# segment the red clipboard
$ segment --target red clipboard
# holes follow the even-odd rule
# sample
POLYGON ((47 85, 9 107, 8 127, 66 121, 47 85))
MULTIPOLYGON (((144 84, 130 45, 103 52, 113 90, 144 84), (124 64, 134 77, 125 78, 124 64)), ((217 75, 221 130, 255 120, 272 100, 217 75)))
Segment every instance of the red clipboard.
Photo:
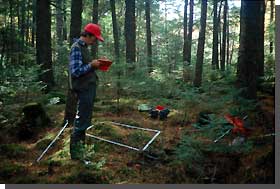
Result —
POLYGON ((100 65, 98 69, 105 72, 109 70, 110 66, 112 65, 112 61, 108 59, 98 59, 98 60, 100 63, 100 65))

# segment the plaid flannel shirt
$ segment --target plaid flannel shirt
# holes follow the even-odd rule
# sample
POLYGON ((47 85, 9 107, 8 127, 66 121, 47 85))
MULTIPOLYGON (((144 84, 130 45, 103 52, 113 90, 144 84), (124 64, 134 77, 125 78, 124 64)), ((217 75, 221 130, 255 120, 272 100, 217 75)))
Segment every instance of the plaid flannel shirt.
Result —
MULTIPOLYGON (((91 65, 89 64, 83 64, 82 58, 82 54, 80 48, 76 46, 75 46, 71 49, 70 56, 70 64, 69 64, 71 75, 72 77, 76 78, 87 73, 91 70, 91 65)), ((83 46, 86 45, 85 42, 80 39, 74 39, 76 43, 77 40, 79 44, 83 46)))

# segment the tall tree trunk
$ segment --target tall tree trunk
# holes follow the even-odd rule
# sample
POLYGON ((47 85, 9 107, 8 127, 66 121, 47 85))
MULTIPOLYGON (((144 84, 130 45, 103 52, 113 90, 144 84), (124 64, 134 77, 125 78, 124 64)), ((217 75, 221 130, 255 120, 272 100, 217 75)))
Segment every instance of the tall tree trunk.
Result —
MULTIPOLYGON (((120 62, 120 58, 119 39, 119 29, 117 21, 115 4, 115 0, 110 0, 110 4, 111 8, 112 17, 113 31, 114 43, 115 59, 117 64, 121 63, 120 62)), ((119 114, 120 93, 121 87, 120 82, 121 72, 122 71, 118 70, 117 75, 118 75, 117 86, 117 108, 119 114)))
POLYGON ((15 4, 16 6, 16 13, 15 18, 17 18, 17 27, 15 31, 15 33, 13 33, 14 41, 15 41, 14 48, 12 50, 12 62, 18 64, 19 64, 21 47, 22 42, 21 41, 21 31, 20 33, 22 23, 21 16, 21 5, 19 1, 20 0, 17 0, 15 4), (17 36, 19 36, 19 41, 17 37, 17 36))
MULTIPOLYGON (((136 23, 138 22, 139 24, 142 20, 142 8, 140 7, 136 9, 136 23)), ((142 50, 141 51, 141 46, 137 46, 136 44, 136 62, 141 62, 141 58, 140 53, 142 50)), ((140 39, 140 34, 143 32, 140 30, 136 30, 136 40, 139 39, 140 39)))
POLYGON ((13 0, 9 0, 9 19, 10 21, 9 26, 9 30, 8 35, 9 43, 7 45, 7 59, 11 61, 11 63, 14 63, 14 59, 12 55, 14 47, 15 41, 14 32, 15 34, 14 17, 15 17, 14 14, 14 2, 13 0))
POLYGON ((221 49, 222 44, 221 46, 222 42, 221 29, 221 14, 222 4, 223 0, 220 1, 220 2, 218 14, 218 39, 219 51, 218 56, 217 69, 220 69, 221 55, 222 49, 221 51, 222 47, 221 49))
POLYGON ((81 17, 83 5, 83 0, 72 0, 71 3, 71 13, 70 30, 70 45, 72 45, 74 38, 78 38, 80 36, 82 21, 82 17, 81 17))
MULTIPOLYGON (((4 65, 4 57, 8 55, 6 54, 7 38, 8 40, 7 35, 7 9, 5 9, 4 12, 4 28, 1 33, 0 31, 1 36, 0 41, 1 39, 0 43, 1 49, 0 66, 0 70, 2 70, 4 65)), ((1 72, 0 75, 1 77, 1 72)))
MULTIPOLYGON (((63 18, 63 0, 56 0, 56 32, 56 36, 57 54, 56 59, 55 61, 57 65, 63 63, 63 51, 64 49, 62 48, 63 42, 63 23, 64 19, 63 18)), ((60 78, 56 77, 54 78, 56 79, 55 82, 57 83, 60 81, 56 80, 60 78)))
POLYGON ((261 14, 262 14, 262 1, 242 0, 241 4, 240 29, 240 41, 238 62, 237 69, 237 87, 243 89, 241 95, 242 97, 250 99, 256 99, 257 93, 258 63, 259 65, 260 49, 259 51, 261 40, 261 32, 259 32, 263 21, 261 14))
POLYGON ((27 26, 25 31, 25 35, 26 43, 29 44, 30 42, 30 24, 31 26, 30 22, 31 18, 30 10, 32 9, 32 5, 31 0, 28 0, 27 11, 27 23, 26 21, 27 26))
POLYGON ((36 17, 36 57, 37 63, 42 66, 41 67, 42 71, 41 70, 40 78, 46 85, 47 86, 46 90, 49 91, 54 85, 54 79, 52 67, 52 59, 51 38, 51 15, 50 4, 50 0, 37 0, 36 17))
MULTIPOLYGON (((274 6, 275 8, 274 4, 274 0, 271 0, 271 5, 270 20, 270 24, 273 23, 274 17, 274 6)), ((271 34, 270 35, 270 52, 272 55, 273 51, 273 38, 271 34)))
POLYGON ((260 8, 260 12, 258 16, 260 20, 260 23, 258 25, 258 34, 259 38, 258 39, 259 45, 258 52, 259 56, 257 61, 258 65, 258 76, 260 80, 258 80, 259 87, 262 81, 261 77, 265 76, 264 75, 264 32, 265 14, 265 0, 259 0, 260 5, 259 10, 260 8))
POLYGON ((67 33, 67 20, 66 5, 66 0, 63 0, 63 40, 66 40, 67 42, 67 36, 68 38, 67 33))
POLYGON ((111 11, 112 13, 112 17, 113 31, 114 43, 115 57, 116 63, 119 63, 120 61, 120 57, 119 40, 119 32, 118 25, 116 17, 115 0, 110 0, 111 11))
POLYGON ((152 57, 152 50, 151 33, 151 24, 150 26, 151 21, 149 20, 151 20, 150 15, 150 6, 151 0, 145 0, 145 7, 146 23, 146 32, 147 48, 147 63, 149 68, 149 72, 152 72, 153 68, 152 57))
MULTIPOLYGON (((93 9, 92 20, 94 24, 98 24, 98 13, 99 15, 98 4, 99 4, 98 0, 93 0, 93 9)), ((95 60, 98 56, 98 41, 93 45, 92 46, 92 51, 93 57, 95 60)))
POLYGON ((229 9, 228 2, 226 3, 227 9, 227 13, 228 11, 227 16, 227 23, 226 28, 227 26, 226 33, 227 38, 226 36, 227 45, 225 46, 227 46, 226 50, 227 48, 226 57, 226 64, 228 69, 229 64, 230 48, 230 44, 229 40, 230 40, 229 23, 229 9))
POLYGON ((232 40, 231 53, 230 51, 229 63, 227 64, 231 65, 233 55, 234 49, 234 40, 232 40))
POLYGON ((217 11, 218 5, 218 0, 213 0, 214 2, 214 8, 213 13, 214 11, 213 20, 213 42, 212 59, 212 69, 218 69, 218 30, 219 24, 217 12, 218 10, 217 11))
POLYGON ((126 7, 125 16, 125 30, 126 48, 126 62, 128 63, 132 63, 136 61, 136 31, 135 12, 135 0, 125 0, 126 7))
POLYGON ((37 0, 32 0, 32 26, 31 37, 31 41, 32 47, 35 47, 35 40, 36 24, 36 8, 37 0))
POLYGON ((195 74, 194 83, 193 83, 195 87, 200 87, 202 82, 203 64, 204 52, 205 36, 206 26, 207 8, 207 0, 201 0, 201 12, 200 25, 200 29, 198 43, 197 54, 197 58, 195 70, 195 74))
MULTIPOLYGON (((192 40, 193 24, 193 14, 194 4, 194 0, 190 0, 189 3, 189 18, 188 27, 187 44, 186 56, 186 60, 189 66, 190 64, 191 66, 191 60, 192 44, 192 40)), ((187 67, 188 71, 188 76, 186 77, 188 81, 192 81, 193 77, 193 71, 190 66, 187 67)))
POLYGON ((20 15, 21 10, 19 9, 21 9, 21 5, 19 1, 20 0, 16 0, 16 15, 15 15, 18 21, 17 24, 18 24, 17 27, 17 31, 20 31, 22 20, 21 21, 22 17, 20 15))
POLYGON ((225 67, 226 55, 226 42, 227 26, 227 0, 225 0, 223 15, 223 25, 222 40, 222 45, 221 60, 221 70, 224 71, 225 71, 225 67))
MULTIPOLYGON (((70 33, 70 45, 72 45, 73 41, 74 38, 78 38, 80 36, 82 20, 81 13, 82 15, 83 1, 84 0, 72 0, 71 3, 71 14, 70 33)), ((68 88, 66 104, 65 110, 64 121, 64 123, 67 119, 69 124, 73 125, 76 113, 77 105, 77 98, 75 94, 69 87, 69 82, 68 84, 68 88)))
POLYGON ((25 38, 26 22, 25 20, 26 16, 26 4, 25 2, 21 2, 20 6, 21 14, 20 12, 21 17, 20 30, 20 51, 23 52, 24 50, 25 38))
POLYGON ((183 79, 186 83, 187 82, 189 78, 188 77, 188 71, 187 67, 189 64, 189 62, 187 62, 187 54, 188 42, 187 44, 188 38, 188 0, 185 0, 184 9, 184 15, 183 26, 184 30, 183 30, 184 32, 183 37, 184 35, 183 50, 183 79))
POLYGON ((187 39, 188 35, 188 0, 185 0, 184 7, 184 18, 183 23, 184 33, 183 37, 184 35, 183 50, 183 57, 184 67, 187 63, 188 65, 186 53, 187 51, 187 43, 188 37, 187 39))
POLYGON ((62 5, 63 1, 61 0, 56 0, 56 28, 57 42, 60 46, 61 45, 63 40, 63 13, 62 9, 63 7, 62 5))
POLYGON ((194 0, 190 0, 189 5, 189 11, 190 9, 189 16, 188 31, 188 37, 187 44, 188 42, 187 49, 187 61, 190 65, 191 63, 191 54, 192 44, 192 40, 193 24, 193 12, 194 4, 194 0))

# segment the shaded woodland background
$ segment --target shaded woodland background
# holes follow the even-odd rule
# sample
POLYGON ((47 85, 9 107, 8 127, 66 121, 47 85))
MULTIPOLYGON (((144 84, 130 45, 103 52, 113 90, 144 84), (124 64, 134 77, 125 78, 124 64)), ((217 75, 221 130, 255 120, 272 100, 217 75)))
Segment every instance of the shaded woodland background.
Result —
POLYGON ((274 0, 242 1, 224 0, 127 0, 123 1, 73 0, 1 0, 0 5, 0 126, 0 182, 5 183, 274 183, 274 110, 275 56, 274 47, 275 29, 274 0), (147 156, 91 139, 87 141, 88 154, 96 164, 89 167, 77 164, 69 160, 69 127, 57 143, 40 163, 33 162, 53 138, 67 119, 72 125, 75 114, 75 100, 68 90, 68 56, 73 39, 78 37, 83 27, 90 22, 100 24, 105 42, 89 48, 93 58, 105 56, 115 62, 109 72, 99 72, 100 81, 92 120, 95 127, 92 133, 122 142, 140 146, 151 137, 149 133, 129 131, 100 123, 108 120, 161 130, 162 134, 150 148, 148 153, 158 158, 151 159, 147 156), (231 127, 223 116, 227 114, 246 119, 245 124, 251 133, 245 136, 231 132, 216 144, 212 142, 231 127), (166 120, 152 120, 147 113, 138 112, 137 106, 144 103, 152 106, 163 105, 169 108, 171 112, 166 120), (245 141, 233 143, 241 139, 245 141))

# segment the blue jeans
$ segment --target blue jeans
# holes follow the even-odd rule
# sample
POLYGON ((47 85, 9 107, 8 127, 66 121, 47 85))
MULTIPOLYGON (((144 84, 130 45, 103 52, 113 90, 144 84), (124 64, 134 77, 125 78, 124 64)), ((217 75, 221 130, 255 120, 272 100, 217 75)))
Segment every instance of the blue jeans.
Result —
POLYGON ((70 143, 70 148, 71 158, 73 159, 77 159, 76 155, 77 156, 82 155, 81 152, 76 153, 73 151, 79 151, 82 149, 75 149, 82 147, 76 145, 79 143, 85 144, 85 132, 86 130, 91 124, 92 115, 94 102, 96 95, 96 84, 92 84, 86 89, 75 91, 77 95, 78 100, 76 117, 74 122, 74 126, 73 130, 71 134, 70 143))

